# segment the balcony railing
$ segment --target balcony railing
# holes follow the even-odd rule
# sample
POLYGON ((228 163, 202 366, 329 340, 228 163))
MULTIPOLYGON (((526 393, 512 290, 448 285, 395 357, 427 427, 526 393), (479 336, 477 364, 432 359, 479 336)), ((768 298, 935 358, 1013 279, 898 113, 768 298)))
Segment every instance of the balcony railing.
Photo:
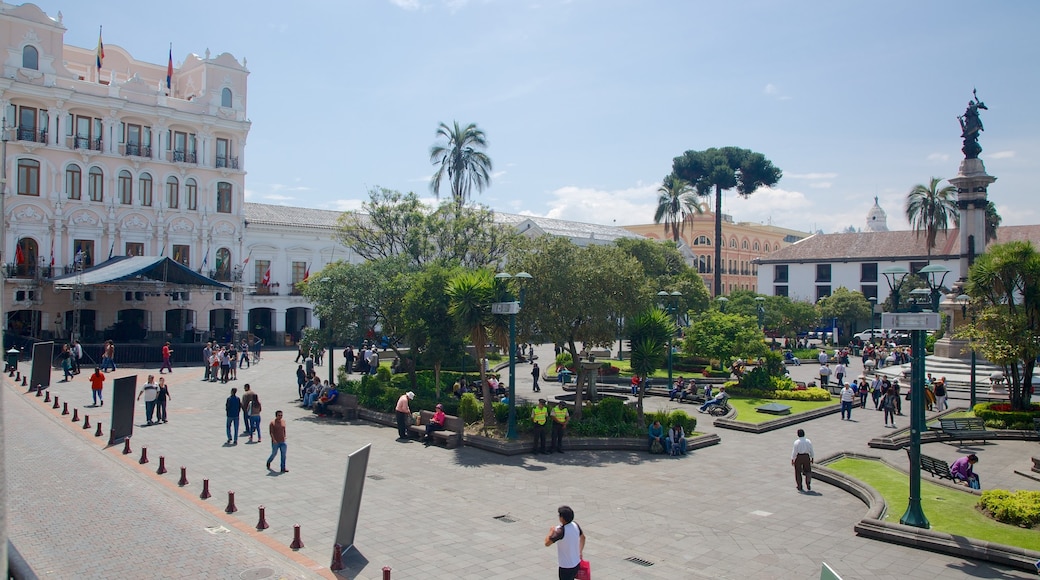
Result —
POLYGON ((125 147, 125 155, 127 156, 152 157, 152 150, 150 146, 144 146, 136 144, 127 144, 125 147))
POLYGON ((197 157, 195 152, 191 152, 179 151, 176 150, 172 152, 172 161, 177 162, 191 163, 193 164, 197 163, 197 157))
POLYGON ((32 128, 25 128, 19 127, 16 132, 17 134, 17 140, 22 141, 27 141, 43 143, 47 143, 47 134, 46 130, 42 130, 38 131, 32 128))
POLYGON ((216 168, 224 168, 239 169, 239 158, 231 156, 216 156, 216 168))
POLYGON ((300 283, 294 283, 290 285, 290 289, 289 296, 301 296, 303 293, 304 284, 300 283))
POLYGON ((91 138, 78 136, 74 138, 73 149, 85 149, 98 151, 102 150, 102 138, 91 138))
POLYGON ((224 282, 242 282, 242 271, 234 271, 225 269, 223 270, 209 270, 208 275, 211 279, 224 282))
POLYGON ((279 295, 278 286, 271 286, 257 285, 255 289, 254 294, 259 295, 272 295, 274 296, 279 295))
POLYGON ((26 264, 7 263, 3 265, 5 278, 22 278, 20 279, 33 278, 37 279, 46 278, 51 278, 55 275, 54 268, 47 266, 41 266, 26 264))

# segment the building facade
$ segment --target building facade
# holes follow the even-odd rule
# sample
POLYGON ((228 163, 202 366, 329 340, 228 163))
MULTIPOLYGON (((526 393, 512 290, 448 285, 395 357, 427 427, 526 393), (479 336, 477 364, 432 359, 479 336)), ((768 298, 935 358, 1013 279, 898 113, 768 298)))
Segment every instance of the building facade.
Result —
MULTIPOLYGON (((715 275, 721 275, 723 292, 727 293, 736 290, 747 290, 759 292, 758 264, 756 260, 767 257, 797 241, 810 236, 806 233, 776 226, 746 222, 735 222, 731 216, 722 214, 722 230, 723 244, 721 269, 714 265, 715 217, 708 207, 704 205, 703 212, 687 216, 680 235, 680 249, 690 263, 701 275, 709 292, 713 292, 715 275)), ((652 239, 665 240, 671 239, 670 234, 666 233, 663 224, 625 226, 630 231, 652 239)))
POLYGON ((242 311, 242 293, 171 292, 163 296, 133 292, 51 292, 49 278, 104 262, 109 256, 134 255, 167 256, 197 271, 207 271, 217 280, 233 281, 235 264, 244 258, 244 150, 250 126, 247 116, 247 67, 229 54, 188 55, 167 81, 167 65, 140 61, 113 43, 100 50, 65 45, 62 18, 51 18, 34 5, 0 4, 0 41, 4 49, 0 102, 7 128, 5 201, 3 238, 5 278, 3 293, 7 330, 25 335, 66 337, 73 331, 87 340, 120 325, 144 329, 150 334, 180 336, 191 329, 229 327, 242 311))

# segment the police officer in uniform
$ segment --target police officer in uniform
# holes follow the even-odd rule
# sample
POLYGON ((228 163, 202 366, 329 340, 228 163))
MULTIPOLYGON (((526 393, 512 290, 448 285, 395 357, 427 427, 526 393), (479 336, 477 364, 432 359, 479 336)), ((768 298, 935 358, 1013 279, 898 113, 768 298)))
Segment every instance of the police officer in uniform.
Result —
POLYGON ((545 399, 539 399, 536 407, 532 409, 532 413, 531 417, 533 424, 534 444, 533 453, 546 453, 546 423, 548 419, 548 411, 545 399))
POLYGON ((551 415, 553 420, 552 429, 552 435, 550 445, 550 453, 554 451, 563 454, 562 445, 562 440, 565 426, 569 420, 569 413, 562 402, 557 402, 551 411, 551 415))

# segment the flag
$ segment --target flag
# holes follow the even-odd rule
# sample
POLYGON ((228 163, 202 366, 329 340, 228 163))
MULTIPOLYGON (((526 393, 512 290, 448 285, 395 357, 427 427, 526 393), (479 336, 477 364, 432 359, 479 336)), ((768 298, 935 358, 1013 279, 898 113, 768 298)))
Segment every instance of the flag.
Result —
POLYGON ((50 266, 52 269, 55 265, 55 260, 53 242, 52 240, 52 247, 50 253, 50 266))
POLYGON ((306 266, 305 267, 305 274, 302 280, 304 282, 306 282, 308 280, 309 276, 309 265, 308 265, 306 266))
POLYGON ((201 268, 203 270, 205 269, 208 263, 208 250, 207 253, 204 257, 201 268))
POLYGON ((248 254, 243 263, 243 266, 249 265, 248 264, 250 260, 252 250, 250 250, 249 254, 248 254))
POLYGON ((110 250, 108 257, 109 260, 113 259, 115 242, 113 241, 111 245, 110 250))
POLYGON ((172 52, 172 42, 170 48, 166 79, 166 87, 168 90, 171 89, 173 71, 172 52))
POLYGON ((16 245, 16 265, 24 265, 26 260, 25 259, 25 255, 23 252, 21 245, 16 245))
POLYGON ((265 286, 269 286, 271 277, 271 270, 269 265, 262 279, 261 284, 261 285, 265 286))
POLYGON ((101 27, 99 27, 99 38, 97 47, 96 52, 96 66, 99 71, 102 69, 104 54, 103 42, 102 41, 101 27))
POLYGON ((164 256, 166 248, 166 245, 164 244, 163 248, 162 248, 159 256, 162 257, 164 256))

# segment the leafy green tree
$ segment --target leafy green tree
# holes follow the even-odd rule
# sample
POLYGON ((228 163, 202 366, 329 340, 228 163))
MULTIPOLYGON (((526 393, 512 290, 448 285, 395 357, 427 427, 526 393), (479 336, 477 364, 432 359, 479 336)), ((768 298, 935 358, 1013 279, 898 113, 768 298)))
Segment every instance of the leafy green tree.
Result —
POLYGON ((708 308, 710 297, 703 280, 696 271, 687 264, 673 242, 664 242, 646 238, 640 239, 622 238, 614 242, 618 247, 639 261, 649 289, 655 293, 660 290, 675 291, 681 292, 682 296, 679 300, 679 312, 684 314, 682 320, 689 311, 701 312, 708 308))
POLYGON ((634 373, 642 378, 638 392, 637 405, 638 420, 640 427, 644 426, 643 400, 645 393, 647 377, 660 368, 668 355, 669 340, 675 336, 676 328, 672 321, 671 315, 657 308, 652 308, 632 318, 628 326, 627 333, 630 341, 631 365, 634 373))
POLYGON ((440 400, 440 376, 443 362, 463 350, 462 340, 450 312, 451 301, 447 291, 449 281, 458 271, 435 264, 427 266, 413 278, 404 298, 403 311, 405 319, 408 323, 406 334, 408 343, 413 350, 420 350, 424 359, 433 366, 436 398, 440 400))
POLYGON ((755 318, 739 314, 723 313, 712 309, 697 318, 686 331, 683 347, 685 353, 720 361, 721 368, 726 368, 736 357, 755 358, 763 355, 767 350, 755 318))
POLYGON ((966 290, 972 300, 971 307, 976 315, 976 324, 969 324, 956 334, 961 337, 970 339, 973 347, 993 363, 1003 366, 1005 375, 1010 378, 1010 400, 1013 410, 1026 410, 1030 407, 1032 381, 1037 357, 1040 356, 1040 337, 1036 334, 1040 324, 1040 255, 1028 241, 1015 241, 991 246, 970 268, 966 290))
POLYGON ((490 390, 486 380, 486 374, 483 362, 486 356, 486 347, 489 341, 489 327, 491 323, 491 305, 495 299, 495 282, 492 272, 487 269, 459 271, 449 280, 447 290, 450 301, 449 312, 459 327, 469 338, 475 349, 478 361, 479 374, 483 396, 483 416, 485 429, 495 424, 495 417, 490 390))
POLYGON ((997 230, 1002 221, 1002 218, 997 211, 996 206, 993 201, 988 201, 985 216, 985 237, 987 242, 991 242, 997 240, 997 230))
POLYGON ((450 185, 452 198, 457 209, 461 209, 469 200, 473 190, 480 194, 491 182, 492 162, 485 152, 487 142, 485 132, 472 123, 462 128, 456 120, 451 127, 442 122, 435 135, 442 140, 430 148, 430 161, 438 167, 431 179, 430 189, 439 199, 441 183, 446 178, 450 185))
POLYGON ((739 195, 748 197, 761 187, 769 187, 776 184, 782 176, 782 171, 760 153, 736 147, 711 148, 703 151, 688 151, 673 160, 673 175, 690 183, 696 188, 698 195, 705 196, 715 195, 715 272, 713 276, 714 296, 722 296, 722 205, 722 191, 736 188, 739 195))
POLYGON ((939 232, 946 232, 949 224, 957 217, 956 194, 956 188, 951 185, 940 187, 943 178, 932 177, 928 185, 921 184, 915 185, 907 195, 905 209, 906 217, 919 238, 923 231, 926 238, 926 246, 929 262, 932 249, 936 246, 936 239, 939 232))
MULTIPOLYGON (((823 298, 819 301, 818 306, 821 318, 828 321, 837 319, 841 335, 848 339, 853 334, 857 321, 868 320, 871 314, 870 303, 860 291, 851 291, 844 287, 837 287, 832 294, 823 298)), ((840 340, 836 338, 834 343, 838 344, 840 340)))
POLYGON ((684 229, 687 216, 702 212, 697 200, 694 188, 686 181, 677 177, 673 174, 666 175, 658 189, 658 205, 655 212, 654 219, 655 224, 664 223, 664 230, 666 235, 670 235, 675 243, 679 243, 681 233, 684 229))
POLYGON ((799 333, 807 331, 815 327, 820 319, 819 311, 815 304, 802 301, 793 301, 787 296, 767 296, 765 305, 766 313, 766 328, 773 330, 778 334, 785 337, 796 338, 799 333))

